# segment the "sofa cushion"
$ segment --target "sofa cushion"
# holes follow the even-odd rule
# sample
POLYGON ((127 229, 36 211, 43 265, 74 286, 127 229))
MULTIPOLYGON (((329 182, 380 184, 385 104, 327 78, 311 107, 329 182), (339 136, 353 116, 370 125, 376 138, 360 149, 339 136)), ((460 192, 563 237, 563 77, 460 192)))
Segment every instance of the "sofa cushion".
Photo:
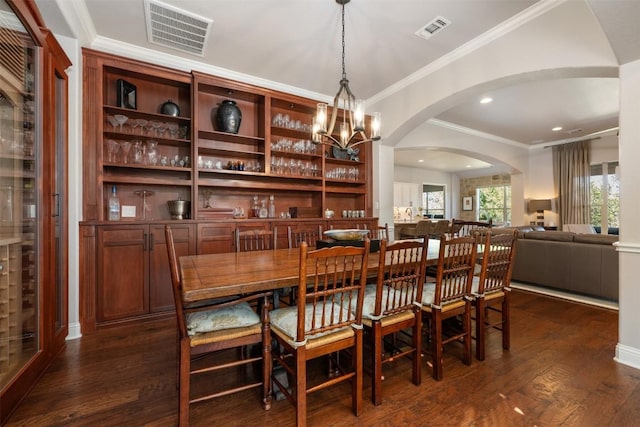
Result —
POLYGON ((532 231, 524 234, 526 239, 546 240, 551 241, 572 242, 576 234, 571 232, 557 231, 532 231))
POLYGON ((608 245, 618 241, 618 236, 612 235, 587 234, 576 234, 574 238, 574 242, 579 243, 588 243, 608 245))
POLYGON ((568 231, 530 231, 523 236, 527 239, 544 240, 548 240, 556 242, 573 242, 575 234, 568 231))

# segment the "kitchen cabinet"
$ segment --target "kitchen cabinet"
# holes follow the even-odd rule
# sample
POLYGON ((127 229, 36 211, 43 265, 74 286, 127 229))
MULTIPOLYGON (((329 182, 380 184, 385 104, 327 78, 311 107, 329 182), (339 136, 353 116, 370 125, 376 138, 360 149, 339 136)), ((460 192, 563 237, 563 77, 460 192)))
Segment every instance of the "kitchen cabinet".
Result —
MULTIPOLYGON (((167 250, 164 235, 164 224, 131 224, 118 224, 97 226, 97 240, 96 263, 97 270, 96 287, 96 323, 106 324, 134 317, 138 318, 174 309, 173 294, 169 271, 167 250)), ((195 243, 194 226, 189 224, 172 224, 177 256, 181 256, 195 253, 195 243)))
MULTIPOLYGON (((408 207, 412 206, 414 210, 418 207, 422 205, 422 197, 420 185, 415 183, 394 182, 394 207, 408 207)), ((419 212, 414 211, 414 215, 419 212)))

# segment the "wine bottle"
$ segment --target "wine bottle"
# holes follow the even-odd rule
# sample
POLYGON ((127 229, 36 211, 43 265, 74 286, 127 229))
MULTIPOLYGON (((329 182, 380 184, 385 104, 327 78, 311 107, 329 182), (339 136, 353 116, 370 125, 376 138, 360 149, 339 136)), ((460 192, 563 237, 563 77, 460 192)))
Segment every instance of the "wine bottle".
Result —
POLYGON ((108 213, 108 217, 109 221, 116 221, 120 220, 120 202, 117 193, 116 186, 113 184, 111 196, 109 197, 108 204, 109 209, 108 213))

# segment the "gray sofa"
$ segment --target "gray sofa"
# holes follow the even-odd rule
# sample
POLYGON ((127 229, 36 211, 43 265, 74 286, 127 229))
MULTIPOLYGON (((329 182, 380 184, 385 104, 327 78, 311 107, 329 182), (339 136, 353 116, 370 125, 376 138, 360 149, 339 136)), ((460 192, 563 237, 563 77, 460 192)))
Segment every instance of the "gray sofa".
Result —
POLYGON ((581 234, 559 231, 537 231, 528 227, 516 227, 518 234, 512 280, 617 302, 619 282, 618 254, 613 243, 618 240, 618 236, 594 234, 581 234))

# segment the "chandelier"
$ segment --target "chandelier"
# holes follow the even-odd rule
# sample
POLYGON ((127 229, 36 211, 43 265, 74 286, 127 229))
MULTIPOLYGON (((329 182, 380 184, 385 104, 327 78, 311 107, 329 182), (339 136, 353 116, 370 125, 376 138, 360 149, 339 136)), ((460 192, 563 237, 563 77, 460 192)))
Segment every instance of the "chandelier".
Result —
POLYGON ((345 63, 345 5, 351 0, 336 0, 342 7, 342 77, 340 81, 340 87, 334 99, 330 123, 327 116, 328 103, 318 103, 316 115, 313 120, 312 133, 312 140, 317 143, 322 143, 336 146, 344 150, 359 144, 380 139, 380 113, 376 112, 371 114, 371 133, 369 138, 365 134, 365 121, 364 100, 356 99, 349 87, 349 81, 346 74, 345 63), (337 139, 334 135, 334 130, 337 122, 339 122, 339 135, 337 139))

